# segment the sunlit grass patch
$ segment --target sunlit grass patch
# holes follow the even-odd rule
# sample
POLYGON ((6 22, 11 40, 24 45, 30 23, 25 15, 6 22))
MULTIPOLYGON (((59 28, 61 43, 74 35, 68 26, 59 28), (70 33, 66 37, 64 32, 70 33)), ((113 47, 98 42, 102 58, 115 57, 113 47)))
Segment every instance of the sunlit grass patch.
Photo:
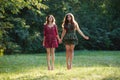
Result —
POLYGON ((120 80, 120 67, 120 52, 118 51, 76 51, 75 54, 73 62, 73 67, 71 70, 67 70, 66 67, 66 61, 65 52, 56 53, 55 66, 55 70, 51 71, 48 71, 47 69, 46 58, 46 54, 33 54, 11 55, 7 55, 0 57, 0 80, 120 80))

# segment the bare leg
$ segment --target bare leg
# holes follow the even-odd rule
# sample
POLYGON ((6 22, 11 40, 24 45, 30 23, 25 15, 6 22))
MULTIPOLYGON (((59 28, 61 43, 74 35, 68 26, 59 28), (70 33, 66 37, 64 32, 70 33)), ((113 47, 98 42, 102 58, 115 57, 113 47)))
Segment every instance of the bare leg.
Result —
POLYGON ((51 68, 50 61, 50 48, 46 48, 47 54, 47 60, 48 70, 52 69, 51 68))
POLYGON ((70 69, 69 63, 70 55, 70 45, 65 45, 66 49, 66 59, 67 69, 70 69))
POLYGON ((52 62, 51 70, 54 70, 54 66, 55 58, 55 48, 51 48, 51 50, 52 62))
POLYGON ((74 49, 75 45, 71 45, 70 48, 70 70, 72 67, 72 61, 74 57, 74 49))

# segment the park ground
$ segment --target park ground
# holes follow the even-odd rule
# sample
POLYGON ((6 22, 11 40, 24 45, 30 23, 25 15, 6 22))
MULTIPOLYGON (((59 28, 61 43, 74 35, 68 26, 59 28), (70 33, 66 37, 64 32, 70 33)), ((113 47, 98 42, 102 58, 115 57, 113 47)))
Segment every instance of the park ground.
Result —
POLYGON ((55 63, 55 69, 52 71, 48 71, 47 68, 46 59, 46 55, 45 53, 23 54, 19 54, 5 55, 0 57, 0 80, 120 80, 120 51, 82 51, 78 50, 80 51, 75 51, 74 55, 75 54, 73 62, 73 66, 71 70, 67 70, 66 67, 66 63, 65 52, 56 52, 55 63))

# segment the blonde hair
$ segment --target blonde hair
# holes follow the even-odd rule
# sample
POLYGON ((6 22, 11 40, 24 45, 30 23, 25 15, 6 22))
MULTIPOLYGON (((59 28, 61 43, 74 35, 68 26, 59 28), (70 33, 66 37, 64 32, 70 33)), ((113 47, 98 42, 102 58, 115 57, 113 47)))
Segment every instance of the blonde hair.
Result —
POLYGON ((72 13, 67 13, 64 18, 62 25, 63 28, 65 24, 69 24, 68 23, 67 17, 70 16, 71 16, 71 21, 70 21, 73 25, 77 25, 77 22, 76 22, 74 17, 72 13))
POLYGON ((44 25, 49 24, 49 17, 52 17, 52 23, 55 24, 55 17, 52 15, 48 15, 46 18, 46 20, 44 24, 44 25))

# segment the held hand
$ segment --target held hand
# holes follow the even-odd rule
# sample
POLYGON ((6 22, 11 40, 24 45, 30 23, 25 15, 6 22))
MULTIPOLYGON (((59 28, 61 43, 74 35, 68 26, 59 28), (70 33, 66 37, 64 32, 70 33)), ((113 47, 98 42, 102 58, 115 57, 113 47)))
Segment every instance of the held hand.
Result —
POLYGON ((62 42, 61 38, 60 40, 59 38, 59 44, 63 43, 62 42))

